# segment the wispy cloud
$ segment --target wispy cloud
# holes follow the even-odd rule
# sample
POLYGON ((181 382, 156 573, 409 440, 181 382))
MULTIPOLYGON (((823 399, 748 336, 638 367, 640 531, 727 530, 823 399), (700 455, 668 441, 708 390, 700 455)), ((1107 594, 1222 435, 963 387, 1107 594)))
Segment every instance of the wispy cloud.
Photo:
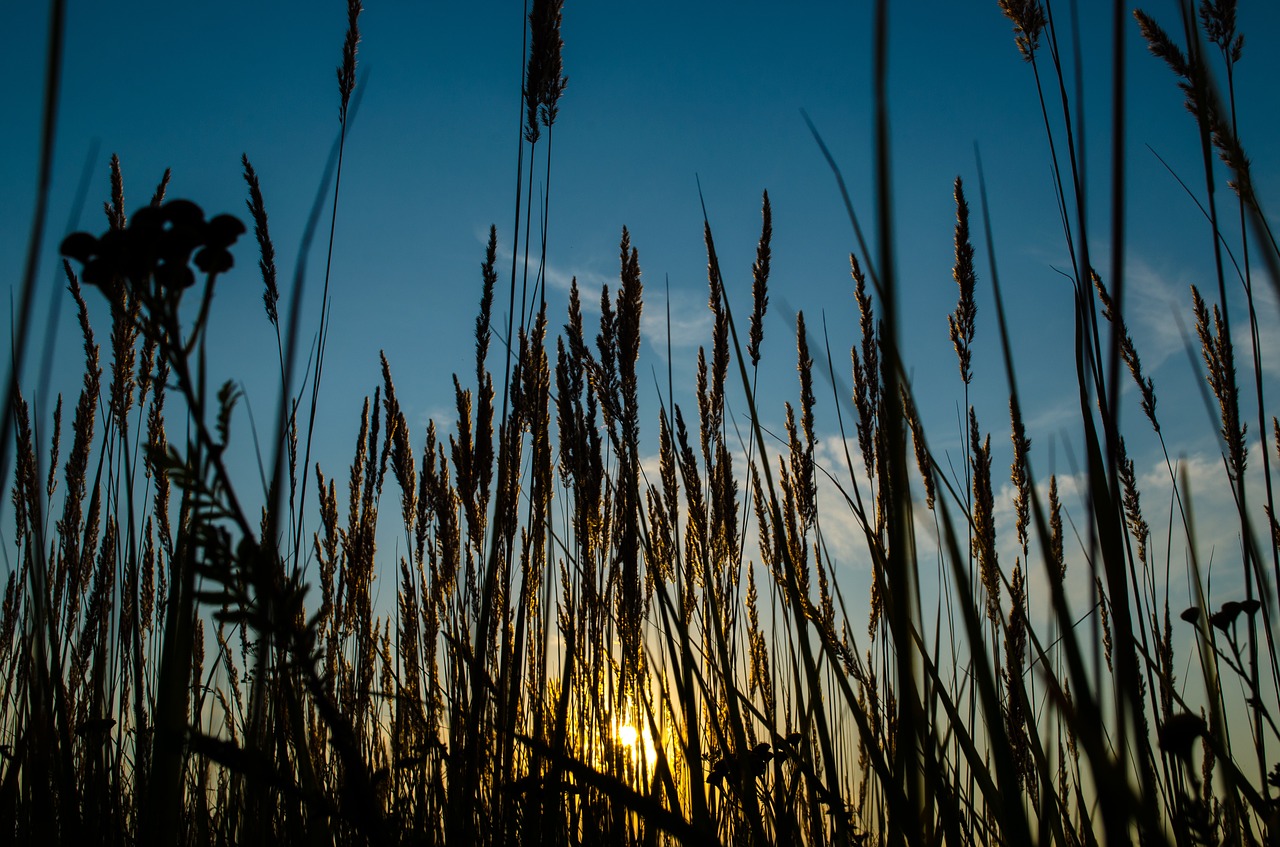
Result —
POLYGON ((1187 342, 1194 339, 1194 328, 1190 319, 1190 286, 1195 280, 1189 270, 1159 268, 1144 257, 1131 252, 1126 259, 1126 283, 1124 309, 1127 324, 1146 371, 1152 372, 1171 357, 1180 356, 1187 342))
POLYGON ((684 290, 678 290, 668 293, 650 288, 646 290, 646 303, 641 322, 642 337, 662 360, 666 360, 668 341, 673 352, 677 351, 686 352, 710 341, 713 322, 711 311, 707 306, 705 298, 684 290))
MULTIPOLYGON (((646 280, 641 326, 642 339, 661 360, 666 361, 668 342, 673 352, 686 352, 708 342, 711 336, 712 316, 706 304, 705 293, 680 290, 664 291, 664 286, 646 280)), ((618 272, 609 265, 617 259, 593 258, 564 267, 549 259, 545 267, 545 277, 549 292, 560 292, 565 299, 576 278, 584 316, 598 317, 600 313, 600 297, 604 286, 608 285, 611 297, 615 296, 619 284, 618 272)), ((529 255, 530 292, 540 269, 538 256, 529 255)), ((513 257, 510 248, 499 245, 498 252, 499 261, 509 265, 513 257)), ((523 262, 523 255, 517 261, 523 262)))
MULTIPOLYGON (((1144 509, 1153 528, 1153 544, 1156 548, 1156 561, 1162 561, 1167 556, 1172 568, 1171 582, 1185 586, 1193 549, 1203 575, 1212 580, 1211 602, 1243 598, 1243 574, 1241 566, 1243 541, 1240 517, 1221 453, 1205 450, 1175 458, 1171 468, 1160 462, 1154 463, 1138 480, 1143 493, 1144 509), (1173 479, 1177 480, 1179 497, 1174 498, 1173 479), (1162 533, 1167 526, 1172 528, 1167 536, 1162 533)), ((1267 501, 1262 473, 1264 444, 1253 440, 1248 452, 1245 494, 1250 510, 1251 531, 1264 550, 1268 533, 1261 507, 1267 501)), ((1191 602, 1193 598, 1187 594, 1177 599, 1191 602)))
MULTIPOLYGON (((1124 310, 1131 333, 1146 370, 1153 371, 1171 357, 1180 358, 1187 344, 1198 353, 1199 343, 1196 337, 1191 309, 1190 285, 1196 284, 1211 306, 1217 300, 1216 285, 1191 268, 1162 266, 1139 254, 1130 253, 1126 260, 1127 286, 1124 310)), ((1236 362, 1242 373, 1252 374, 1254 366, 1250 326, 1240 282, 1227 286, 1232 319, 1232 339, 1237 351, 1236 362)), ((1260 319, 1258 328, 1259 358, 1265 376, 1280 377, 1280 330, 1273 321, 1260 319)), ((1273 288, 1264 284, 1255 284, 1253 291, 1255 310, 1260 315, 1274 315, 1280 306, 1273 288)))
MULTIPOLYGON (((616 285, 616 270, 611 273, 603 270, 604 262, 591 259, 586 262, 564 267, 548 261, 545 268, 545 279, 549 290, 562 292, 567 295, 576 277, 585 309, 598 313, 598 294, 604 284, 612 282, 616 285)), ((538 251, 531 249, 528 258, 528 280, 531 289, 541 269, 538 251)), ((509 267, 513 257, 510 247, 499 243, 497 254, 501 264, 509 267)), ((524 255, 516 257, 519 268, 523 269, 524 255)), ((487 243, 487 231, 483 237, 483 242, 487 243)), ((517 270, 522 278, 524 270, 517 270)))
MULTIPOLYGON (((652 280, 646 280, 643 312, 640 317, 640 336, 661 360, 666 361, 668 340, 673 352, 686 352, 708 342, 712 333, 712 318, 704 293, 681 289, 666 291, 652 280)), ((607 284, 612 297, 618 291, 617 258, 593 257, 564 267, 549 257, 543 270, 549 292, 560 292, 565 299, 576 278, 584 315, 600 316, 600 290, 607 284)), ((511 248, 498 245, 498 260, 508 267, 512 259, 511 248)), ((530 256, 530 289, 538 271, 536 256, 530 256)), ((489 233, 476 231, 476 240, 482 243, 488 242, 489 233)), ((524 262, 524 256, 517 256, 517 262, 524 262)))
MULTIPOLYGON (((1274 378, 1280 377, 1280 328, 1270 316, 1280 313, 1280 302, 1277 298, 1275 288, 1258 279, 1253 286, 1254 309, 1258 317, 1258 334, 1259 360, 1264 376, 1274 378)), ((1251 333, 1247 311, 1239 309, 1232 312, 1233 320, 1232 332, 1233 342, 1237 351, 1236 362, 1242 373, 1253 374, 1255 364, 1254 358, 1250 353, 1252 348, 1251 333)))

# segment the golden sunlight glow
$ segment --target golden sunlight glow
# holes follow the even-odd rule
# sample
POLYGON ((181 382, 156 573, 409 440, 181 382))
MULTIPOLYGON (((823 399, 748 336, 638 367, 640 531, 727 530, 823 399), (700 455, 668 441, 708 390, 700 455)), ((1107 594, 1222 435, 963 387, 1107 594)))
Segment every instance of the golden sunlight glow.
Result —
POLYGON ((636 729, 632 726, 628 725, 624 725, 618 729, 617 736, 619 741, 624 745, 632 748, 636 748, 639 735, 636 729))
POLYGON ((657 753, 655 744, 651 734, 647 729, 638 730, 635 726, 628 724, 618 725, 615 720, 614 729, 615 737, 618 743, 628 749, 630 755, 638 758, 642 752, 647 766, 651 767, 656 760, 657 753))

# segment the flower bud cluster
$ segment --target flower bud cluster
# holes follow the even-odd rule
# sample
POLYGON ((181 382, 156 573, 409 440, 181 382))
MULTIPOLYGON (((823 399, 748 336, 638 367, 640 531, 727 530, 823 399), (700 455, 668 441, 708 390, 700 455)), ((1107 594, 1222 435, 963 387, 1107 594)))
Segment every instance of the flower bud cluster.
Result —
POLYGON ((194 285, 195 277, 190 264, 212 277, 233 267, 233 257, 228 249, 245 230, 244 224, 234 216, 222 214, 206 221, 203 210, 193 202, 179 199, 157 206, 144 207, 136 212, 126 228, 109 230, 98 238, 86 232, 72 233, 62 243, 60 253, 83 264, 82 281, 100 288, 110 297, 118 295, 120 286, 128 284, 135 293, 153 293, 176 294, 194 285))

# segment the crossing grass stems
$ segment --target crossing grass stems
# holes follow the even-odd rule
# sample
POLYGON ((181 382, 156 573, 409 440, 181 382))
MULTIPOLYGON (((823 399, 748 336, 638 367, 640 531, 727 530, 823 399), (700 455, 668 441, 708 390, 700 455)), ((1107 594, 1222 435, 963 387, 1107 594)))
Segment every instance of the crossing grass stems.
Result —
MULTIPOLYGON (((885 87, 877 100, 877 245, 868 245, 850 197, 853 390, 823 422, 813 377, 834 369, 824 323, 825 366, 803 312, 796 316, 796 405, 756 393, 768 304, 773 212, 766 192, 748 309, 721 272, 710 220, 705 224, 712 337, 698 353, 693 397, 667 392, 643 410, 637 372, 644 301, 639 251, 623 228, 617 285, 599 292, 599 327, 588 327, 576 280, 561 333, 551 332, 544 277, 550 191, 533 234, 532 185, 537 172, 550 188, 553 129, 563 93, 561 0, 533 0, 522 94, 507 319, 500 318, 499 231, 492 227, 481 266, 474 371, 454 380, 457 416, 412 433, 385 356, 344 478, 309 461, 328 312, 327 294, 310 382, 293 386, 301 274, 282 298, 267 213, 270 184, 242 159, 268 319, 277 336, 282 399, 261 515, 248 513, 226 462, 240 389, 209 382, 207 312, 242 223, 168 198, 167 171, 148 205, 127 217, 122 165, 113 157, 105 234, 67 239, 63 269, 83 337, 84 373, 65 439, 60 395, 46 433, 19 390, 10 407, 16 567, 7 574, 0 623, 0 819, 15 843, 420 844, 1265 844, 1280 836, 1275 625, 1280 543, 1269 474, 1280 422, 1267 416, 1254 285, 1276 280, 1277 250, 1238 135, 1235 71, 1244 47, 1231 0, 1184 6, 1177 38, 1140 10, 1132 23, 1175 76, 1204 149, 1204 197, 1217 286, 1187 294, 1239 526, 1242 597, 1212 603, 1197 551, 1190 485, 1161 427, 1156 391, 1124 319, 1124 275, 1104 279, 1089 257, 1122 248, 1085 231, 1080 188, 1086 184, 1065 52, 1052 4, 999 0, 1039 96, 1074 292, 1074 358, 1083 456, 1078 555, 1067 556, 1060 481, 1036 475, 1012 351, 1029 338, 1005 313, 984 179, 975 173, 995 315, 977 312, 972 178, 954 181, 956 309, 948 320, 965 402, 963 473, 945 474, 921 421, 898 330, 885 87), (1191 564, 1194 605, 1170 608, 1171 554, 1160 564, 1125 436, 1155 439, 1174 495, 1171 530, 1191 564), (986 410, 971 405, 970 382, 987 378, 1007 386, 1015 545, 997 538, 998 480, 986 410), (868 620, 851 621, 824 522, 854 524, 870 571, 868 620), (976 374, 971 346, 979 331, 998 336, 1005 373, 976 374), (394 562, 375 546, 384 493, 405 539, 394 562), (926 609, 920 585, 923 546, 938 549, 938 606, 926 609), (1174 646, 1192 629, 1199 685, 1184 686, 1174 646), (111 319, 105 363, 86 298, 107 298, 111 319), (394 607, 376 609, 369 589, 376 573, 396 580, 394 607), (1136 399, 1145 427, 1119 428, 1119 406, 1136 399), (1049 596, 1047 620, 1031 614, 1031 575, 1049 596), (1068 589, 1068 568, 1087 568, 1085 604, 1068 589), (1243 338, 1256 380, 1240 384, 1235 358, 1243 338), (776 440, 760 421, 781 412, 786 424, 776 440), (819 425, 836 434, 837 451, 819 450, 819 425), (1265 502, 1245 493, 1251 474, 1264 480, 1265 502), (730 404, 747 409, 745 430, 729 419, 730 404)), ((352 0, 338 75, 341 104, 333 203, 356 82, 359 0, 352 0)), ((888 3, 876 8, 875 67, 885 69, 888 3)), ((1123 157, 1109 190, 1123 191, 1123 157)))

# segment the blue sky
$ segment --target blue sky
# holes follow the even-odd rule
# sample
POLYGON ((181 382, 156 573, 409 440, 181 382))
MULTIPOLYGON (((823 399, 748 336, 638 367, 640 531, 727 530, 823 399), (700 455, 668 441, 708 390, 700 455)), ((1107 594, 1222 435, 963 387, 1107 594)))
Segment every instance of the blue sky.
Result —
MULTIPOLYGON (((848 382, 848 350, 857 328, 846 259, 854 243, 833 179, 800 115, 806 109, 842 167, 865 225, 872 224, 871 9, 868 3, 737 4, 569 2, 564 11, 564 69, 569 78, 554 136, 548 264, 553 327, 563 322, 564 284, 575 274, 588 302, 617 277, 617 244, 624 224, 640 254, 649 318, 661 317, 669 280, 676 382, 688 386, 697 345, 710 342, 698 183, 702 186, 731 297, 747 311, 762 190, 769 190, 774 214, 772 308, 765 339, 765 414, 780 422, 783 400, 795 398, 792 314, 802 308, 815 330, 827 318, 837 373, 848 382)), ((427 418, 452 412, 452 372, 469 373, 485 235, 494 222, 504 251, 511 248, 523 20, 519 3, 370 2, 361 18, 360 69, 368 88, 348 140, 331 280, 333 315, 316 448, 328 474, 341 477, 351 457, 362 398, 379 382, 378 353, 386 350, 419 449, 427 418)), ((247 152, 261 178, 282 275, 292 277, 302 227, 338 125, 337 66, 346 23, 345 2, 95 3, 69 1, 49 237, 41 256, 40 326, 51 301, 61 313, 53 391, 78 390, 80 360, 71 304, 57 275, 57 249, 87 154, 97 148, 87 205, 74 228, 102 230, 109 154, 122 158, 129 211, 146 202, 165 167, 174 168, 169 196, 195 199, 210 213, 245 214, 240 155, 247 152)), ((1056 270, 1070 267, 1050 189, 1048 151, 1033 80, 995 3, 892 3, 890 33, 893 192, 907 357, 934 443, 959 466, 961 392, 945 324, 957 296, 952 278, 953 179, 964 176, 972 203, 980 289, 974 398, 999 450, 1008 444, 1004 381, 990 296, 990 264, 977 214, 976 143, 985 162, 1001 279, 1006 292, 1038 473, 1069 472, 1064 419, 1074 408, 1069 282, 1056 270)), ((1197 141, 1170 72, 1149 54, 1128 17, 1130 326, 1161 398, 1171 441, 1192 456, 1213 458, 1213 431, 1191 386, 1172 301, 1189 329, 1188 283, 1211 287, 1208 232, 1197 209, 1148 150, 1148 143, 1202 194, 1197 141)), ((0 260, 15 293, 33 205, 48 8, 15 3, 0 71, 11 80, 6 132, 0 135, 0 260)), ((274 412, 275 341, 263 312, 255 244, 245 237, 215 305, 216 379, 242 379, 260 425, 274 412)), ((1241 4, 1240 127, 1263 199, 1280 197, 1276 79, 1280 78, 1280 11, 1256 0, 1241 4)), ((1080 2, 1093 245, 1105 270, 1111 3, 1080 2)), ((648 322, 640 372, 665 369, 665 326, 648 322)), ((304 326, 314 329, 324 253, 311 254, 304 326)), ((1176 3, 1154 0, 1144 8, 1178 32, 1176 3)), ((1130 446, 1147 469, 1155 468, 1156 445, 1149 437, 1130 446)), ((834 429, 830 392, 819 392, 819 427, 834 429)), ((648 432, 656 430, 656 395, 650 390, 648 432)))

